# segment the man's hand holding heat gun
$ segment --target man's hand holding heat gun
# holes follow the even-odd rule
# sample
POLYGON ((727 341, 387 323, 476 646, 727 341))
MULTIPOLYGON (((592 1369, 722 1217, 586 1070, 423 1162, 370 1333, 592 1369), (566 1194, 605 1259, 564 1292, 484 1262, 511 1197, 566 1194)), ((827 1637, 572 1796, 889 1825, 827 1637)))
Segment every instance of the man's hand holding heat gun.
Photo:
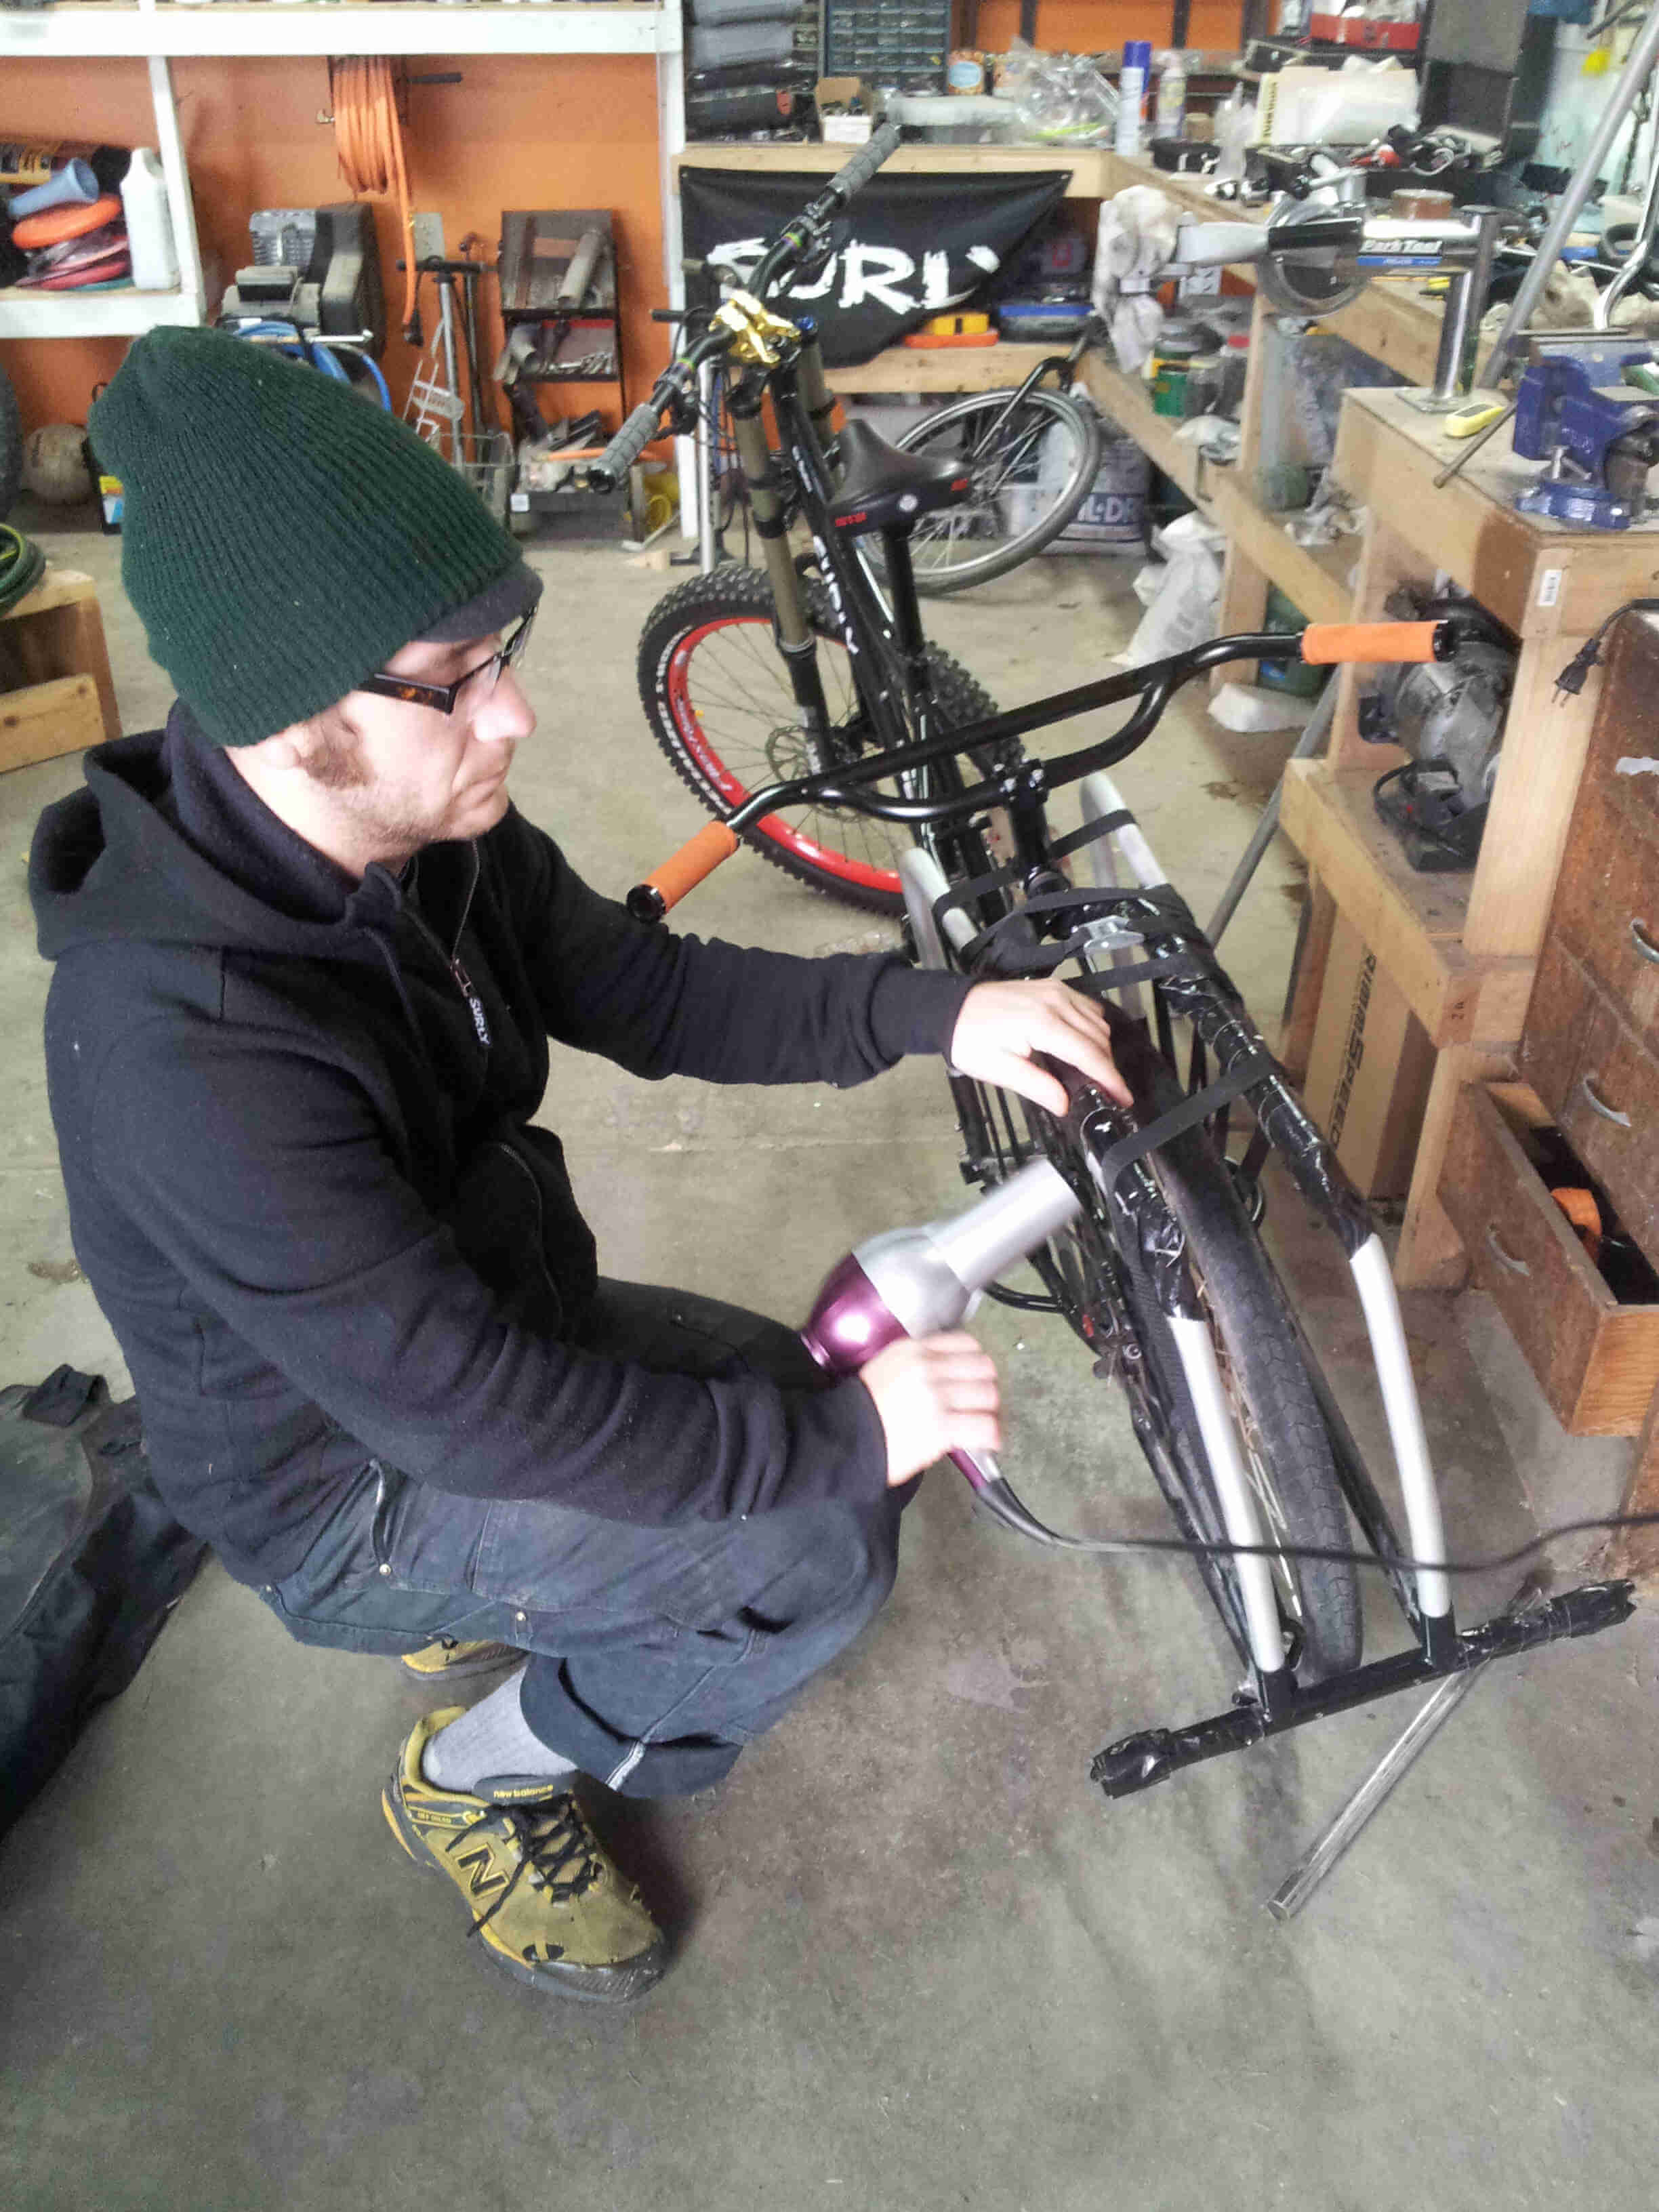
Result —
MULTIPOLYGON (((1097 1004, 1052 979, 980 983, 963 1000, 951 1041, 948 1059, 961 1073, 1014 1091, 1057 1115, 1068 1109, 1063 1085, 1035 1058, 1040 1053, 1076 1068, 1119 1103, 1128 1105, 1131 1096, 1112 1059, 1109 1026, 1097 1004)), ((994 1454, 1000 1449, 1000 1392, 994 1362, 970 1334, 956 1329, 890 1342, 858 1370, 882 1421, 887 1445, 889 1486, 897 1486, 952 1450, 994 1454)))

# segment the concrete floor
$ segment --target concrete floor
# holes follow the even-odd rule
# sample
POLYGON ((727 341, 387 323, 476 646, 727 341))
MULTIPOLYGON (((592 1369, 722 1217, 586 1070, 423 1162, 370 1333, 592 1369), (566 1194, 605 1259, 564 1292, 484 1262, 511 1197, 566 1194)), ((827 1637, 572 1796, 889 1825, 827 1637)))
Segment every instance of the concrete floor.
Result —
MULTIPOLYGON (((378 1789, 422 1699, 390 1662, 301 1648, 214 1565, 202 1572, 129 1693, 101 1716, 0 1851, 0 2201, 23 2212, 289 2212, 544 2203, 635 2211, 1093 2212, 1301 2205, 1342 2212, 1653 2203, 1655 2001, 1659 1993, 1659 1782, 1651 1734, 1659 1613, 1490 1675, 1297 1922, 1275 1923, 1264 1900, 1410 1710, 1397 1699, 1109 1807, 1086 1782, 1088 1759, 1109 1736, 1219 1710, 1235 1680, 1194 1574, 1176 1564, 1057 1562, 973 1521, 961 1485, 936 1472, 909 1520, 898 1592, 872 1633, 708 1802, 600 1805, 600 1824, 656 1901, 680 1954, 665 1986, 625 2018, 559 2005, 500 1976, 466 1942, 459 1899, 411 1876, 380 1817, 378 1789)), ((672 1281, 799 1316, 828 1262, 860 1236, 940 1210, 958 1197, 945 1086, 923 1062, 852 1094, 642 1085, 569 1054, 556 1060, 550 1100, 611 1272, 672 1281)), ((597 884, 619 891, 700 818, 652 748, 633 691, 634 640, 668 577, 566 548, 539 556, 550 587, 528 675, 543 732, 522 750, 514 790, 597 884)), ((9 1140, 0 1180, 0 1380, 35 1379, 62 1358, 125 1379, 71 1254, 38 1047, 46 972, 33 954, 22 865, 37 811, 79 780, 72 757, 0 777, 7 929, 0 942, 1 1096, 9 1140)), ((1630 1446, 1568 1444, 1486 1302, 1426 1297, 1408 1314, 1456 1545, 1492 1547, 1563 1511, 1613 1503, 1630 1446)), ((1056 1324, 986 1314, 1012 1404, 1008 1464, 1051 1521, 1158 1533, 1165 1524, 1123 1424, 1056 1324)), ((935 629, 1006 704, 1085 676, 1128 635, 1127 564, 1048 562, 938 611, 935 629)), ((1229 872, 1286 741, 1228 737, 1191 708, 1123 775, 1156 845, 1202 915, 1229 872)), ((799 951, 878 946, 888 931, 739 860, 699 893, 689 927, 799 951)), ((1363 1442, 1378 1441, 1362 1340, 1333 1257, 1282 1200, 1273 1231, 1363 1442)), ((1282 994, 1299 886, 1285 848, 1272 854, 1228 942, 1229 963, 1264 1015, 1282 994)), ((100 575, 127 726, 159 720, 168 694, 115 586, 110 542, 52 529, 48 550, 100 575)), ((1513 1577, 1462 1593, 1469 1619, 1501 1603, 1513 1577)), ((1389 1608, 1371 1593, 1375 1650, 1389 1648, 1389 1608)))

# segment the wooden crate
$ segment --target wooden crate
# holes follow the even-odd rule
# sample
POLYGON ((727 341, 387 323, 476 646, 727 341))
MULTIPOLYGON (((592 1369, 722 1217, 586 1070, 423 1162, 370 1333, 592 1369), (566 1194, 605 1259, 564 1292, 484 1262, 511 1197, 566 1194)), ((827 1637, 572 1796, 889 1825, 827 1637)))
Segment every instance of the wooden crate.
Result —
POLYGON ((95 587, 85 574, 49 565, 42 581, 0 619, 0 769, 9 769, 57 757, 118 736, 121 731, 95 587))

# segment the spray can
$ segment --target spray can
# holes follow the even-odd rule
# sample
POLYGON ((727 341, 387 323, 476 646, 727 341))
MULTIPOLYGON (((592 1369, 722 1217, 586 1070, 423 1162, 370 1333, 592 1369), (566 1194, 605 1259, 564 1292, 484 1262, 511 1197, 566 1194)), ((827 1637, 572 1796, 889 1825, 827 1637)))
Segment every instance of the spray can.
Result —
POLYGON ((1179 139, 1184 134, 1188 79, 1187 56, 1182 50, 1168 50, 1159 55, 1159 70, 1156 94, 1154 137, 1179 139))
POLYGON ((1142 110, 1150 70, 1152 47, 1149 40, 1125 40, 1119 83, 1119 104, 1115 131, 1115 150, 1121 155, 1134 157, 1142 152, 1142 110))

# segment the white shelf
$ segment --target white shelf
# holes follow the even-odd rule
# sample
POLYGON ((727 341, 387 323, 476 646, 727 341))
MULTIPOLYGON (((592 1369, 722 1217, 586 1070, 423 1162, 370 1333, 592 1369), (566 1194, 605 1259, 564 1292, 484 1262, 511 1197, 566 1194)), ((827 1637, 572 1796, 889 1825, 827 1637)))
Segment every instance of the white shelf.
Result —
POLYGON ((108 290, 50 292, 30 289, 0 289, 0 339, 71 338, 139 335, 158 325, 195 325, 203 321, 203 302, 198 295, 178 290, 165 292, 141 291, 127 286, 108 290))
POLYGON ((0 12, 0 60, 33 57, 75 58, 471 54, 653 54, 678 52, 682 38, 678 8, 625 0, 588 0, 588 4, 540 4, 540 0, 476 0, 476 4, 447 4, 446 0, 416 0, 416 4, 340 4, 326 0, 209 0, 209 4, 125 5, 118 0, 60 1, 56 6, 0 12))

